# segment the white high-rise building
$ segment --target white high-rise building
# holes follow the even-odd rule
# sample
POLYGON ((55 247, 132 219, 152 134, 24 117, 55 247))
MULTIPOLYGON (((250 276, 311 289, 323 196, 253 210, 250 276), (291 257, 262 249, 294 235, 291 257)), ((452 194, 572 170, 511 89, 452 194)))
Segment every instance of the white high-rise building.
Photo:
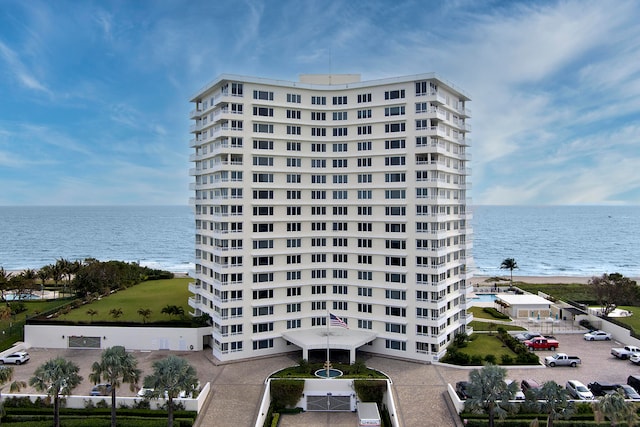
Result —
POLYGON ((422 361, 437 361, 457 332, 470 332, 469 293, 472 235, 467 194, 469 187, 469 98, 461 90, 431 73, 361 82, 359 75, 303 75, 295 82, 223 74, 193 97, 191 138, 195 223, 195 281, 188 287, 193 294, 189 301, 195 315, 209 314, 213 322, 210 341, 214 357, 225 361, 300 350, 306 359, 310 351, 343 350, 353 362, 357 350, 422 361), (326 325, 329 312, 348 324, 348 329, 326 325))

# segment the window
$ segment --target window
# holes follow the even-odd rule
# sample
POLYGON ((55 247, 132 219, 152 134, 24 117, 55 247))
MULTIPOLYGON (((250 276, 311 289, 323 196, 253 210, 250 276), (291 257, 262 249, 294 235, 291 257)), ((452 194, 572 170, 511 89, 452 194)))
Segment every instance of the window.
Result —
POLYGON ((254 206, 253 211, 253 215, 256 216, 272 216, 273 214, 273 207, 269 206, 254 206))
POLYGON ((301 319, 296 319, 292 320, 287 320, 287 329, 292 329, 301 328, 301 319))
POLYGON ((297 239, 287 239, 287 248, 290 248, 301 247, 301 239, 299 238, 295 238, 297 239))
POLYGON ((429 129, 430 125, 428 120, 424 119, 420 120, 417 120, 415 121, 416 125, 416 130, 424 130, 429 129))
POLYGON ((386 173, 385 176, 385 182, 405 182, 406 177, 405 173, 386 173))
POLYGON ((404 149, 406 144, 404 139, 400 139, 398 140, 386 140, 385 143, 385 149, 404 149))
POLYGON ((312 270, 311 273, 312 279, 319 279, 326 278, 326 270, 312 270))
POLYGON ((272 282, 273 280, 273 273, 254 273, 253 276, 253 283, 257 283, 272 282))
POLYGON ((273 348, 274 344, 273 343, 273 339, 265 339, 267 340, 263 340, 255 341, 253 343, 253 350, 256 350, 268 348, 273 348))
POLYGON ((372 321, 370 320, 366 320, 358 319, 358 328, 363 329, 372 329, 372 321))
POLYGON ((311 135, 314 136, 326 136, 326 128, 317 127, 313 127, 312 129, 311 127, 311 135))
POLYGON ((405 165, 406 161, 405 156, 395 156, 391 157, 385 157, 385 164, 386 166, 390 166, 405 165))
POLYGON ((302 167, 302 160, 296 157, 287 157, 287 167, 294 168, 299 168, 301 165, 302 167))
POLYGON ((299 94, 287 94, 287 102, 292 103, 301 103, 301 95, 299 94))
POLYGON ((345 111, 342 111, 338 112, 333 112, 333 120, 347 120, 347 112, 345 111))
POLYGON ((287 142, 287 151, 301 151, 301 143, 299 142, 287 142))
POLYGON ((301 207, 299 206, 288 206, 287 209, 287 215, 291 216, 296 215, 301 215, 301 207))
POLYGON ((326 112, 311 112, 311 120, 318 121, 325 121, 326 119, 326 112))
POLYGON ((242 130, 243 128, 243 121, 239 120, 231 120, 230 124, 231 124, 230 128, 233 130, 242 130))
POLYGON ((385 296, 387 299, 406 300, 406 291, 385 289, 385 296))
POLYGON ((301 255, 297 254, 299 255, 287 255, 287 264, 300 264, 301 262, 301 255))
POLYGON ((391 349, 403 351, 406 351, 406 342, 386 339, 386 348, 391 349))
POLYGON ((253 93, 253 99, 260 100, 268 100, 273 101, 273 92, 265 91, 254 90, 253 93))
POLYGON ((385 199, 405 199, 406 197, 406 190, 385 190, 385 199))
POLYGON ((312 321, 312 326, 326 326, 326 316, 322 316, 324 317, 315 317, 311 319, 312 321))
POLYGON ((333 215, 348 215, 348 207, 346 206, 334 206, 333 209, 333 215))
POLYGON ((385 261, 386 265, 391 266, 406 266, 406 258, 402 257, 395 257, 387 256, 386 258, 385 256, 385 261))
POLYGON ((370 206, 358 206, 358 215, 365 216, 371 216, 372 214, 372 207, 370 206))
POLYGON ((326 206, 312 206, 312 215, 326 215, 326 206))
POLYGON ((333 310, 348 310, 348 303, 345 301, 334 301, 333 304, 333 310))
POLYGON ((334 238, 333 241, 333 246, 336 247, 347 247, 348 245, 348 239, 346 238, 334 238))
POLYGON ((286 130, 287 134, 294 135, 301 135, 301 126, 295 126, 287 125, 286 130))
POLYGON ((300 280, 301 278, 301 271, 288 271, 286 276, 286 280, 290 281, 293 280, 300 280))
POLYGON ((299 174, 287 174, 287 183, 301 183, 301 175, 299 174))
POLYGON ((387 273, 386 272, 385 277, 386 282, 395 283, 406 283, 406 276, 405 274, 393 273, 387 273))
POLYGON ((370 255, 358 255, 358 263, 361 264, 372 264, 372 256, 370 255))
POLYGON ((273 232, 273 224, 271 223, 261 223, 257 224, 253 224, 253 232, 273 232))
POLYGON ((334 191, 333 192, 333 199, 336 200, 342 200, 347 199, 347 190, 336 190, 334 191))
POLYGON ((253 265, 256 266, 273 265, 273 256, 265 256, 261 257, 253 257, 253 265))
POLYGON ((320 253, 319 254, 313 253, 311 259, 312 263, 322 263, 326 262, 326 254, 320 253))
POLYGON ((243 84, 241 83, 232 83, 231 92, 232 96, 242 96, 243 94, 243 84))
POLYGON ((422 81, 420 82, 416 82, 415 84, 416 96, 421 96, 429 94, 435 94, 437 91, 437 85, 432 82, 426 81, 422 81))
POLYGON ((300 296, 301 294, 301 287, 291 287, 287 288, 287 295, 288 297, 295 296, 300 296))
POLYGON ((332 145, 333 151, 334 152, 347 152, 347 144, 345 143, 336 143, 332 145))
POLYGON ((312 310, 326 310, 326 301, 312 301, 312 310))
POLYGON ((372 199, 372 190, 358 190, 358 199, 372 199))
POLYGON ((326 191, 324 190, 314 190, 311 192, 312 198, 313 199, 326 199, 326 191))
POLYGON ((366 287, 358 287, 358 296, 372 297, 372 288, 366 287))
POLYGON ((358 231, 363 232, 371 232, 372 230, 372 223, 364 223, 360 222, 362 223, 358 223, 358 231))
POLYGON ((370 109, 366 109, 364 110, 358 110, 357 115, 358 119, 372 118, 372 110, 370 109))
POLYGON ((372 239, 367 239, 359 238, 358 241, 358 247, 365 248, 371 248, 372 246, 372 239))
POLYGON ((360 167, 371 167, 372 163, 372 159, 370 158, 358 158, 357 161, 357 166, 360 167))
POLYGON ((333 231, 347 231, 347 223, 345 222, 334 222, 332 227, 333 231))
POLYGON ((326 175, 313 175, 312 174, 311 179, 312 184, 326 184, 326 175))
POLYGON ((385 110, 385 116, 395 116, 404 115, 405 113, 405 106, 397 106, 393 107, 386 107, 385 110))
POLYGON ((333 136, 347 136, 348 134, 348 128, 344 127, 340 128, 333 128, 333 136))
POLYGON ((333 105, 346 105, 347 103, 347 96, 334 96, 333 99, 333 105))
POLYGON ((239 104, 233 103, 231 105, 231 112, 235 114, 242 114, 243 112, 243 104, 239 104))
POLYGON ((416 197, 419 198, 428 198, 428 188, 416 188, 416 197))
POLYGON ((406 334, 406 325, 391 323, 386 323, 385 327, 385 331, 388 332, 393 333, 397 333, 406 334))
MULTIPOLYGON (((348 293, 348 287, 345 285, 333 285, 333 294, 347 295, 348 293)), ((345 308, 344 308, 345 310, 347 309, 345 308)))
POLYGON ((405 91, 406 90, 403 89, 399 90, 385 91, 385 100, 396 99, 405 98, 405 91))
POLYGON ((371 183, 372 181, 372 174, 358 174, 358 183, 371 183))
POLYGON ((385 124, 385 133, 404 132, 405 130, 405 123, 403 122, 401 123, 389 123, 385 124))
POLYGON ((406 214, 406 207, 402 206, 386 206, 385 209, 385 214, 388 216, 405 216, 406 214))
POLYGON ((287 198, 288 200, 295 199, 300 199, 301 197, 301 191, 299 190, 287 190, 287 198))
POLYGON ((301 230, 301 223, 299 222, 289 222, 291 223, 287 223, 287 232, 300 232, 301 230))
POLYGON ((262 299, 266 299, 273 298, 273 289, 265 289, 263 290, 254 290, 253 293, 253 299, 255 300, 262 299))
POLYGON ((340 253, 338 254, 333 254, 333 262, 336 263, 348 263, 348 254, 344 254, 340 253))
POLYGON ((311 99, 313 105, 326 105, 326 97, 324 96, 312 96, 311 99))
POLYGON ((299 303, 293 303, 291 304, 287 304, 287 312, 297 312, 301 311, 301 304, 299 303))
POLYGON ((371 134, 372 132, 372 127, 371 125, 368 125, 364 126, 358 126, 357 132, 358 130, 358 135, 362 135, 371 134))
POLYGON ((314 247, 322 247, 326 246, 326 238, 312 238, 311 241, 311 246, 314 247))
POLYGON ((389 249, 406 249, 406 241, 404 240, 386 240, 386 248, 389 249))
POLYGON ((364 142, 358 142, 358 151, 368 151, 372 150, 372 145, 371 141, 366 141, 364 142))
POLYGON ((254 190, 253 193, 253 199, 273 199, 273 191, 271 190, 254 190))
POLYGON ((301 119, 301 111, 299 110, 293 110, 287 109, 287 118, 290 119, 301 119))
POLYGON ((326 286, 327 285, 313 285, 312 288, 312 294, 325 294, 327 293, 326 286))
POLYGON ((311 164, 312 168, 326 168, 326 159, 311 159, 311 164))
POLYGON ((326 231, 326 223, 322 222, 314 222, 310 225, 312 225, 312 231, 326 231))
POLYGON ((273 174, 267 173, 254 173, 253 176, 253 182, 273 182, 273 174))
POLYGON ((364 94, 359 94, 357 98, 359 103, 371 102, 372 100, 372 95, 371 93, 368 93, 364 94))
POLYGON ((333 167, 336 168, 344 168, 348 167, 348 164, 347 159, 333 159, 333 167))
POLYGON ((254 149, 267 150, 273 150, 273 141, 263 140, 254 140, 253 143, 253 147, 254 149))
POLYGON ((253 131, 257 133, 273 133, 273 124, 255 123, 253 125, 253 131))
POLYGON ((361 280, 372 281, 372 272, 370 271, 358 271, 358 279, 361 280))
POLYGON ((253 165, 258 166, 273 166, 273 157, 255 156, 253 156, 253 165))
POLYGON ((260 116, 273 117, 273 108, 261 107, 254 106, 253 109, 253 115, 256 116, 260 116))
POLYGON ((326 144, 312 143, 311 146, 312 150, 310 151, 315 152, 326 152, 326 144))
POLYGON ((415 103, 415 109, 416 113, 423 113, 428 111, 428 103, 426 102, 418 102, 420 103, 415 103))

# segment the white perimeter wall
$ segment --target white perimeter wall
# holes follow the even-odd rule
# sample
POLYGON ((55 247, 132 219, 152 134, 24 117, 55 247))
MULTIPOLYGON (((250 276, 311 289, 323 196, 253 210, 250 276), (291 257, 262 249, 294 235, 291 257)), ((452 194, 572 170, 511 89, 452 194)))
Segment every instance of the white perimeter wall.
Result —
POLYGON ((211 327, 197 328, 126 327, 86 326, 38 325, 24 325, 24 342, 26 347, 45 348, 68 348, 68 336, 87 337, 100 337, 101 348, 106 348, 118 345, 124 346, 127 350, 162 350, 185 351, 189 350, 198 351, 203 350, 203 337, 211 334, 211 327))

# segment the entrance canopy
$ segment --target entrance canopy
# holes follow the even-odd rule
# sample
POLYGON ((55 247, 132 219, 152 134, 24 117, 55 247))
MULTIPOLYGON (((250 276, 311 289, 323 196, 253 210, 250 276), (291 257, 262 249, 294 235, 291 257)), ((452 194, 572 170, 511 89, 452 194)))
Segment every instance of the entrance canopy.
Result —
POLYGON ((327 334, 327 328, 319 328, 295 330, 290 330, 282 333, 282 337, 286 340, 302 348, 303 352, 303 359, 308 359, 308 350, 328 349, 326 348, 334 349, 349 350, 350 354, 350 363, 354 363, 356 349, 365 344, 373 340, 377 337, 377 333, 369 331, 345 329, 345 328, 332 327, 328 329, 328 337, 327 334))

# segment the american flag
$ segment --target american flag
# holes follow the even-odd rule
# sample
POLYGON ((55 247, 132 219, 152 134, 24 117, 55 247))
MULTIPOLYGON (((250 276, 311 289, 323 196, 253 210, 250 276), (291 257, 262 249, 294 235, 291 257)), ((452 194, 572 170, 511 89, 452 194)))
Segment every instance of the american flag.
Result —
POLYGON ((336 326, 346 328, 348 329, 348 326, 343 320, 331 313, 329 313, 330 321, 330 326, 336 326))

